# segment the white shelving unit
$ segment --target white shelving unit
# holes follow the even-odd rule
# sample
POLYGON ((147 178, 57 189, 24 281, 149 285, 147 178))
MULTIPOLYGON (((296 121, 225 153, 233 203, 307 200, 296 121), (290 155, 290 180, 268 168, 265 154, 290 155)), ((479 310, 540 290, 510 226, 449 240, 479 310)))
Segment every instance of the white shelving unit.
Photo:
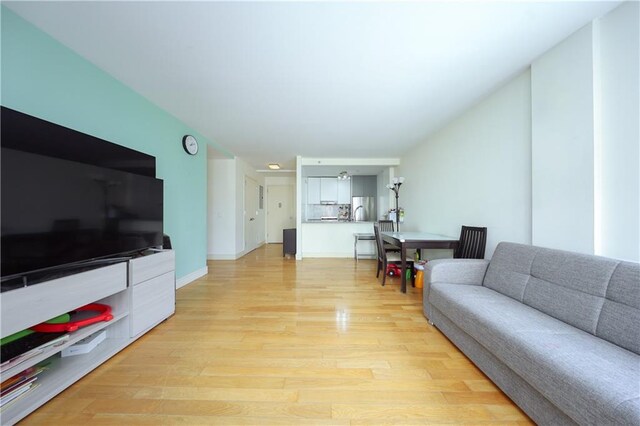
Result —
POLYGON ((4 407, 0 413, 0 424, 9 425, 16 423, 127 346, 175 312, 175 253, 168 250, 153 253, 129 261, 10 291, 0 294, 1 318, 1 337, 7 336, 87 304, 96 302, 106 304, 112 307, 113 320, 95 323, 71 333, 67 341, 57 346, 47 348, 41 353, 2 372, 0 380, 4 380, 48 359, 47 369, 38 375, 36 382, 37 386, 4 407), (104 328, 108 337, 89 353, 62 358, 59 352, 84 338, 104 328))

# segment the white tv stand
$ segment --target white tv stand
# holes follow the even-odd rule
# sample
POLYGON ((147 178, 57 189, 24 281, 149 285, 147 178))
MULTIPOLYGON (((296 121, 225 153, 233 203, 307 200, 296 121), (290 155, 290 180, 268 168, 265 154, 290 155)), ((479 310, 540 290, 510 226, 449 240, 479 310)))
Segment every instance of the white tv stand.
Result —
POLYGON ((48 348, 42 353, 2 372, 0 380, 5 380, 47 359, 51 362, 47 370, 39 374, 36 382, 38 386, 9 404, 0 413, 1 425, 16 423, 127 346, 175 312, 175 253, 170 250, 163 250, 120 263, 2 293, 0 293, 1 319, 0 326, 0 337, 5 337, 90 303, 96 302, 111 305, 113 317, 112 321, 95 323, 71 333, 70 339, 60 346, 48 348), (65 348, 102 329, 106 330, 107 338, 89 353, 62 358, 59 353, 65 348))

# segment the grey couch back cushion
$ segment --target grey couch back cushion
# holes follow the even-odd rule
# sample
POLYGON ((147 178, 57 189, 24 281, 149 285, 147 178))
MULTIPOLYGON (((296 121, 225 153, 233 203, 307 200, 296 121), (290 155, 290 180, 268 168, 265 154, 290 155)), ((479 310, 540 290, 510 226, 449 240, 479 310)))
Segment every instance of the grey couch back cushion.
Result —
POLYGON ((627 262, 621 262, 614 272, 609 284, 596 331, 596 335, 634 352, 640 354, 640 268, 638 264, 627 262))
POLYGON ((530 277, 532 264, 538 250, 536 247, 512 243, 500 243, 495 250, 486 273, 483 285, 510 297, 522 302, 525 289, 529 281, 530 277))
POLYGON ((493 255, 483 285, 574 326, 634 352, 640 354, 640 265, 606 258, 512 243, 500 243, 493 255))

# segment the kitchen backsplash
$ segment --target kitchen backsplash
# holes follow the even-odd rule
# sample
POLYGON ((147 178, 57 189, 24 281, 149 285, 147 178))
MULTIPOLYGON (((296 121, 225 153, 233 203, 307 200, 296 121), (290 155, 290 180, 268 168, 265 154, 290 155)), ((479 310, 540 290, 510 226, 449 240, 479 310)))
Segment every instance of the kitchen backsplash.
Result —
POLYGON ((336 218, 340 220, 348 220, 350 216, 351 204, 345 204, 322 205, 314 204, 307 204, 307 220, 319 220, 323 218, 336 218))

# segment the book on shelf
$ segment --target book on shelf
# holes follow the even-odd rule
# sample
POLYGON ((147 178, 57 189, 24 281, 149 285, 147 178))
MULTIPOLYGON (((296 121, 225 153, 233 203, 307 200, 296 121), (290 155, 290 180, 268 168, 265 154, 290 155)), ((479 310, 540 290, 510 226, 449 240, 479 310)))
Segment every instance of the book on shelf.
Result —
POLYGON ((65 343, 69 340, 70 336, 69 334, 64 334, 37 347, 20 354, 0 363, 0 373, 5 371, 27 360, 37 356, 45 352, 48 348, 55 347, 59 346, 65 343))
POLYGON ((38 385, 36 381, 40 373, 45 370, 45 366, 40 365, 31 367, 3 381, 0 385, 0 410, 2 410, 11 403, 19 398, 31 390, 35 389, 38 385))

